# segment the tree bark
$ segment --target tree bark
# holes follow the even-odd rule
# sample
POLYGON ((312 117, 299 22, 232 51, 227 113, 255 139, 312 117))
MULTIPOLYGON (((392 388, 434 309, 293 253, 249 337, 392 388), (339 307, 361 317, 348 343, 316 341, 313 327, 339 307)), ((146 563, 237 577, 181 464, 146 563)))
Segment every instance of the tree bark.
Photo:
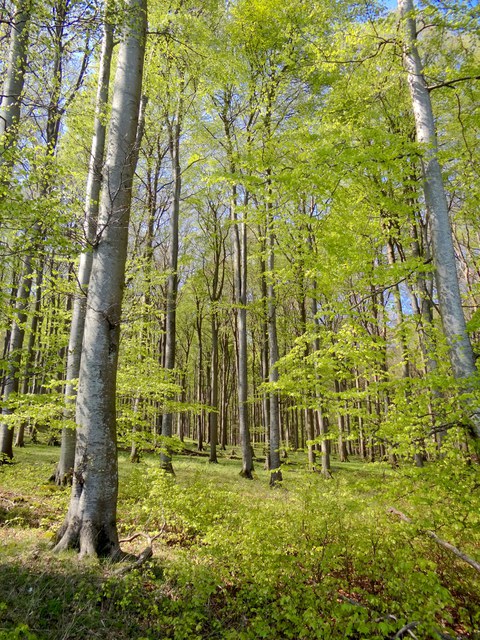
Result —
MULTIPOLYGON (((102 176, 102 169, 106 136, 105 109, 108 102, 111 62, 113 47, 113 29, 109 21, 109 4, 106 5, 104 18, 102 47, 97 91, 95 120, 86 190, 84 233, 88 249, 80 255, 78 278, 78 291, 74 301, 68 349, 65 394, 65 417, 71 420, 76 399, 75 380, 79 377, 82 343, 84 331, 87 300, 86 296, 92 267, 93 254, 90 248, 95 243, 102 176)), ((60 459, 55 472, 55 481, 57 485, 64 485, 71 482, 75 455, 75 429, 65 426, 62 431, 60 459)))
POLYGON ((77 435, 73 484, 68 513, 59 533, 56 552, 72 547, 79 548, 80 556, 91 555, 117 557, 120 552, 116 522, 116 508, 118 489, 118 476, 116 430, 116 377, 118 357, 122 294, 124 285, 132 184, 136 161, 135 146, 141 91, 146 33, 146 0, 128 0, 126 4, 129 19, 120 42, 113 94, 113 99, 99 218, 99 235, 94 251, 87 306, 77 402, 77 435))
POLYGON ((9 55, 5 80, 3 86, 3 94, 0 107, 0 167, 5 161, 4 151, 15 144, 16 134, 15 130, 20 118, 21 96, 23 91, 28 47, 28 23, 30 18, 31 0, 19 0, 16 5, 16 14, 11 29, 9 55), (3 137, 9 133, 8 139, 3 137))
MULTIPOLYGON (((279 377, 277 363, 279 359, 277 330, 276 297, 274 282, 275 256, 274 250, 275 244, 275 238, 273 226, 273 219, 270 202, 267 207, 268 251, 268 260, 269 278, 267 287, 268 305, 268 334, 269 356, 269 380, 270 384, 277 384, 279 377)), ((280 455, 280 420, 278 392, 272 389, 269 394, 270 423, 269 428, 269 456, 270 486, 275 487, 282 479, 280 455)))
MULTIPOLYGON (((25 262, 25 270, 21 285, 18 290, 15 311, 15 318, 12 324, 8 349, 8 358, 7 373, 4 386, 3 399, 4 403, 7 403, 2 410, 2 415, 10 415, 12 412, 8 405, 8 401, 11 394, 18 392, 19 384, 19 374, 21 359, 21 351, 23 346, 25 331, 24 327, 27 320, 27 309, 29 300, 33 270, 33 259, 31 255, 27 255, 25 262)), ((9 426, 7 422, 0 423, 0 456, 13 459, 13 442, 14 432, 13 427, 9 426)))
MULTIPOLYGON (((178 274, 179 228, 180 201, 182 186, 182 176, 180 162, 180 141, 182 122, 183 101, 179 97, 174 123, 169 125, 169 137, 170 153, 173 171, 173 205, 170 225, 171 229, 170 244, 169 267, 170 272, 167 283, 166 308, 165 356, 164 367, 171 375, 175 367, 176 347, 176 303, 178 288, 178 274)), ((173 429, 173 414, 169 412, 162 415, 162 437, 168 439, 172 437, 173 429)), ((168 472, 173 474, 172 456, 163 442, 163 450, 160 455, 161 468, 168 472)))
POLYGON ((248 417, 248 353, 246 303, 247 261, 247 233, 245 221, 239 221, 236 210, 236 193, 232 199, 232 213, 233 231, 235 296, 237 308, 237 340, 238 344, 237 365, 238 403, 240 440, 242 449, 242 468, 240 475, 248 479, 253 479, 253 460, 248 417))
MULTIPOLYGON (((22 383, 21 393, 24 394, 28 393, 30 382, 32 375, 32 367, 34 362, 35 356, 34 346, 38 336, 38 323, 41 307, 42 289, 44 265, 43 260, 38 269, 35 285, 35 302, 31 321, 29 337, 26 353, 24 367, 24 373, 22 383)), ((26 423, 24 420, 19 426, 15 440, 15 447, 25 447, 24 438, 26 423)))
MULTIPOLYGON (((404 62, 407 74, 416 128, 417 141, 423 146, 423 186, 426 204, 431 217, 431 225, 436 284, 443 329, 450 349, 450 357, 453 373, 456 379, 471 379, 476 373, 473 351, 467 331, 463 312, 447 201, 438 153, 435 121, 429 92, 423 72, 423 67, 417 47, 417 34, 413 0, 398 0, 398 8, 405 25, 404 62)), ((476 440, 480 440, 480 409, 472 404, 469 408, 473 428, 472 432, 476 440)), ((472 387, 472 383, 468 383, 467 389, 472 387)))

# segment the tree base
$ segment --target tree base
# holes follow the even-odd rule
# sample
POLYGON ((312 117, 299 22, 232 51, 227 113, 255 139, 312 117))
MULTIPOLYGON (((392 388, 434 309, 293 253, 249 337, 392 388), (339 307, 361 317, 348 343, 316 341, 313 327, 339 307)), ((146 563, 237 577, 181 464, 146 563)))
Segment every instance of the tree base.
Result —
POLYGON ((67 520, 62 527, 57 537, 57 542, 53 549, 53 553, 57 553, 71 549, 79 550, 79 558, 90 556, 102 558, 107 558, 112 561, 117 562, 124 558, 125 554, 121 551, 115 524, 105 524, 99 525, 89 521, 82 521, 76 517, 69 519, 67 516, 67 520))
POLYGON ((160 464, 160 468, 165 472, 170 474, 173 476, 175 476, 173 465, 171 461, 166 461, 162 460, 160 464))
POLYGON ((281 471, 273 471, 270 476, 270 480, 269 484, 271 488, 278 488, 283 479, 281 471))
POLYGON ((55 472, 49 479, 49 481, 54 483, 57 486, 61 487, 65 487, 72 486, 73 480, 73 469, 67 470, 69 471, 64 472, 60 470, 58 464, 55 472))

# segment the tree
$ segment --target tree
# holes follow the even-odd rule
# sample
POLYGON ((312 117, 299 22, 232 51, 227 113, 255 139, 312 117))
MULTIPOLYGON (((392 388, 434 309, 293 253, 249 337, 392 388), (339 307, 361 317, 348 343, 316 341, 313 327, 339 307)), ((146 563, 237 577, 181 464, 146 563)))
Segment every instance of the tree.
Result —
POLYGON ((24 85, 25 70, 27 62, 28 40, 28 23, 30 19, 31 5, 31 0, 19 0, 16 6, 16 13, 11 25, 9 57, 0 106, 0 167, 5 161, 5 153, 6 149, 15 145, 16 135, 15 129, 18 124, 20 117, 21 97, 24 85))
MULTIPOLYGON (((69 419, 70 409, 75 402, 75 387, 74 382, 79 376, 82 343, 85 323, 86 305, 86 297, 92 266, 92 254, 90 247, 95 241, 97 230, 97 223, 106 132, 105 112, 108 101, 111 61, 113 49, 113 28, 110 22, 109 5, 107 1, 104 14, 102 48, 100 60, 94 129, 86 190, 84 233, 87 246, 85 251, 80 256, 77 280, 79 290, 74 298, 72 319, 67 357, 65 396, 66 400, 66 418, 69 419)), ((55 475, 55 481, 59 486, 71 481, 75 455, 75 430, 66 424, 62 430, 61 452, 55 475)))
POLYGON ((59 533, 56 552, 71 547, 79 548, 80 556, 95 555, 117 558, 120 552, 116 523, 116 508, 118 485, 116 438, 116 378, 119 346, 122 294, 124 284, 132 185, 136 157, 135 146, 141 93, 146 33, 146 0, 127 0, 124 31, 120 44, 115 80, 98 225, 97 241, 94 247, 92 269, 88 295, 77 404, 77 435, 73 484, 68 513, 59 533))
MULTIPOLYGON (((471 390, 472 380, 477 372, 472 348, 466 327, 463 311, 447 200, 439 157, 436 128, 429 88, 424 77, 423 66, 418 50, 417 33, 413 0, 398 0, 398 8, 405 26, 404 59, 415 121, 417 140, 421 146, 425 201, 431 216, 431 227, 436 283, 443 329, 449 345, 451 365, 456 379, 469 379, 468 385, 471 390)), ((469 406, 475 439, 480 440, 480 411, 476 405, 469 406)))

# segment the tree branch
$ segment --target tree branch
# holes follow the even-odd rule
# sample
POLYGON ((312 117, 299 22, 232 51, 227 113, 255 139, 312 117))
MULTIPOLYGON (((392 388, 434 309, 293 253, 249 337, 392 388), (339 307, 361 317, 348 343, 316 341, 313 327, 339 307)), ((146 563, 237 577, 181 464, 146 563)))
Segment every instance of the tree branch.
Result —
POLYGON ((475 76, 467 76, 439 83, 435 85, 428 86, 427 89, 430 92, 436 89, 446 87, 451 87, 456 84, 464 81, 471 80, 480 80, 480 75, 475 76))
MULTIPOLYGON (((480 573, 480 563, 466 554, 450 543, 438 537, 436 533, 430 530, 424 530, 423 533, 431 538, 441 546, 450 551, 473 568, 480 573)), ((414 524, 412 520, 407 516, 393 507, 388 507, 387 512, 398 516, 403 521, 409 524, 414 524)))

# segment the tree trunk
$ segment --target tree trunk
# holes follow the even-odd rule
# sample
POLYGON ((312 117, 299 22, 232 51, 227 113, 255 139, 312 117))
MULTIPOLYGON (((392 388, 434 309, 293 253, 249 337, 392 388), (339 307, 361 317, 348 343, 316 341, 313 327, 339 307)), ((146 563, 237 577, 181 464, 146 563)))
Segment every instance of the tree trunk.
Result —
MULTIPOLYGON (((8 358, 7 373, 4 386, 3 401, 6 405, 2 410, 2 415, 10 415, 12 412, 8 405, 8 401, 11 394, 18 392, 19 384, 19 374, 21 359, 21 351, 23 346, 25 331, 24 327, 27 319, 27 309, 30 293, 33 270, 33 257, 30 255, 25 258, 25 270, 21 285, 18 290, 15 311, 15 318, 12 325, 8 350, 8 358)), ((0 423, 0 456, 13 459, 13 442, 14 430, 5 422, 0 423)))
MULTIPOLYGON (((27 58, 28 40, 28 23, 30 18, 31 0, 19 0, 16 5, 15 19, 11 27, 9 55, 0 108, 0 167, 5 161, 5 150, 15 145, 16 137, 16 127, 20 118, 21 96, 24 85, 24 78, 27 58), (8 139, 4 137, 8 133, 8 139)), ((12 164, 8 160, 6 164, 12 164)))
POLYGON ((232 216, 233 228, 235 297, 237 306, 237 340, 238 344, 237 365, 239 428, 242 451, 242 468, 240 475, 248 479, 252 479, 253 465, 253 460, 248 417, 248 351, 246 306, 247 268, 247 231, 245 221, 239 222, 236 210, 236 194, 232 200, 232 216))
POLYGON ((210 378, 211 392, 210 402, 212 410, 209 414, 209 425, 210 451, 209 462, 214 463, 218 463, 217 455, 218 427, 218 417, 219 413, 218 400, 218 346, 219 342, 218 337, 219 329, 217 312, 214 308, 211 321, 212 344, 211 361, 211 374, 210 378))
MULTIPOLYGON (((438 148, 435 123, 429 91, 423 73, 423 67, 417 47, 417 34, 413 0, 398 0, 398 7, 405 24, 404 62, 407 72, 418 141, 423 146, 423 169, 424 177, 423 186, 427 208, 431 217, 431 225, 436 284, 443 329, 450 349, 450 359, 454 376, 458 379, 472 378, 476 373, 474 357, 463 314, 449 214, 441 168, 438 157, 438 148)), ((473 403, 470 408, 474 437, 480 440, 480 409, 473 403)))
MULTIPOLYGON (((176 303, 178 288, 178 274, 179 228, 180 202, 182 183, 182 176, 180 162, 180 148, 181 122, 183 106, 181 98, 179 98, 174 124, 169 125, 169 139, 170 153, 173 170, 173 205, 170 225, 171 229, 170 242, 169 268, 170 272, 167 283, 166 308, 165 357, 164 365, 167 372, 172 373, 175 367, 176 345, 176 303)), ((161 469, 173 474, 172 456, 163 442, 160 458, 161 469)), ((162 419, 162 437, 168 439, 172 437, 173 429, 173 413, 164 413, 162 419)))
MULTIPOLYGON (((274 282, 275 255, 274 251, 275 243, 275 237, 273 227, 273 219, 270 202, 267 207, 268 259, 269 278, 267 287, 268 305, 268 335, 269 357, 269 382, 273 384, 277 383, 279 378, 277 363, 279 358, 278 347, 276 305, 276 296, 274 282)), ((282 479, 280 455, 280 427, 279 400, 277 391, 271 390, 269 394, 270 423, 269 428, 269 456, 270 486, 275 487, 282 479)))
MULTIPOLYGON (((44 265, 43 262, 38 270, 35 285, 35 303, 31 320, 30 331, 25 361, 21 393, 24 394, 28 393, 31 377, 35 354, 34 347, 38 332, 38 321, 40 313, 42 292, 43 274, 44 265)), ((24 420, 19 426, 15 442, 15 447, 24 447, 24 437, 26 424, 24 420)))
POLYGON ((116 523, 116 508, 118 489, 118 475, 116 433, 116 387, 122 295, 124 284, 132 184, 135 167, 135 143, 140 101, 146 33, 146 0, 128 0, 127 7, 131 18, 120 41, 113 95, 112 109, 99 217, 100 236, 94 250, 86 316, 77 401, 77 436, 73 484, 68 513, 59 533, 56 552, 70 547, 79 548, 80 556, 91 555, 117 557, 120 551, 116 523))
MULTIPOLYGON (((78 291, 74 301, 68 349, 65 394, 65 419, 72 420, 76 397, 75 381, 79 377, 81 353, 85 322, 87 292, 92 266, 93 253, 90 249, 95 242, 102 177, 102 169, 105 145, 106 127, 104 120, 105 109, 108 102, 108 95, 113 44, 113 29, 109 21, 109 5, 105 10, 103 39, 98 82, 94 128, 86 191, 84 232, 88 248, 80 257, 78 276, 78 291)), ((60 459, 55 472, 55 481, 57 485, 64 485, 71 482, 75 455, 75 429, 64 425, 62 433, 60 459)))
MULTIPOLYGON (((322 399, 321 394, 317 391, 316 395, 317 399, 318 408, 316 412, 318 420, 319 431, 321 438, 321 451, 322 473, 325 477, 331 477, 330 441, 327 437, 328 433, 328 423, 326 418, 323 413, 322 406, 322 399)), ((318 316, 318 303, 314 293, 313 292, 312 303, 312 312, 317 330, 319 330, 320 322, 318 316)), ((314 343, 314 351, 320 351, 320 341, 319 337, 316 337, 314 343)), ((314 281, 313 286, 313 290, 316 291, 316 284, 314 281)), ((317 379, 319 376, 316 372, 317 379)))

